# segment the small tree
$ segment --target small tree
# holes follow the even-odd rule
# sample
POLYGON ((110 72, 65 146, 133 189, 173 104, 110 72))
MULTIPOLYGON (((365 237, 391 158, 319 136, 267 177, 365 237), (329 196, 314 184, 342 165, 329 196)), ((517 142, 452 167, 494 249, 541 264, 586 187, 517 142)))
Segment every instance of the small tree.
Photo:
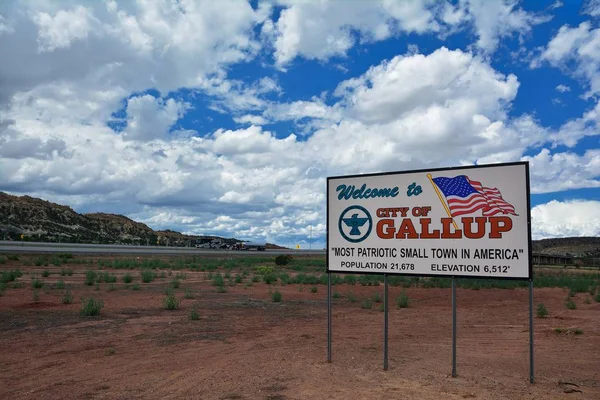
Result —
POLYGON ((287 265, 291 261, 292 257, 291 255, 278 255, 277 257, 276 255, 275 261, 276 265, 287 265))

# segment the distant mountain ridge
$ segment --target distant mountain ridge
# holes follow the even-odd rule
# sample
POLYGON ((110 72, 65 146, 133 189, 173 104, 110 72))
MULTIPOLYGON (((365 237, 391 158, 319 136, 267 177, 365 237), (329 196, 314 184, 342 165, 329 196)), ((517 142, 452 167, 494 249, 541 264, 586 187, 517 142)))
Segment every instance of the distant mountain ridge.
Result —
MULTIPOLYGON (((171 230, 156 231, 144 224, 122 215, 99 213, 80 214, 67 206, 28 196, 15 196, 0 192, 0 240, 19 240, 82 243, 158 245, 179 246, 193 246, 197 243, 218 240, 226 244, 232 244, 241 241, 234 238, 223 238, 216 236, 203 236, 187 235, 171 230)), ((271 244, 271 248, 280 247, 271 244)))
MULTIPOLYGON (((144 224, 119 214, 97 213, 80 214, 67 206, 28 196, 15 196, 0 192, 0 239, 58 242, 114 244, 118 243, 148 245, 190 246, 215 239, 229 245, 241 241, 234 238, 223 238, 216 236, 203 236, 187 235, 171 230, 156 231, 144 224)), ((534 252, 582 257, 600 257, 600 237, 568 237, 551 239, 534 240, 532 246, 534 252)), ((267 248, 284 248, 279 246, 267 243, 267 248)))

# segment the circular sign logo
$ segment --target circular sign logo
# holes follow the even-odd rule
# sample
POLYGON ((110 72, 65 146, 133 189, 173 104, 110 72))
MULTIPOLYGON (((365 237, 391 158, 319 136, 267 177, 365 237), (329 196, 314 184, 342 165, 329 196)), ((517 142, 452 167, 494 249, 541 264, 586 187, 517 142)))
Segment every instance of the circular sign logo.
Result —
POLYGON ((372 229, 373 222, 369 212, 362 206, 355 205, 347 207, 341 214, 338 225, 340 233, 344 239, 355 244, 366 239, 369 235, 372 229))

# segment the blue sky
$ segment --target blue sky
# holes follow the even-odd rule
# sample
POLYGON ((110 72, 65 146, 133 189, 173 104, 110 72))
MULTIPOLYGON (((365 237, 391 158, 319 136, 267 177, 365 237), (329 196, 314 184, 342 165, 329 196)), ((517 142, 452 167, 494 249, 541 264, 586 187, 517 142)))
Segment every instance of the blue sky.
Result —
POLYGON ((65 204, 80 212, 110 212, 124 214, 157 229, 173 229, 194 234, 211 234, 307 247, 310 234, 314 247, 322 247, 325 239, 325 181, 327 176, 528 160, 531 166, 533 238, 600 235, 600 2, 487 0, 381 2, 377 1, 190 1, 12 1, 0 2, 0 54, 0 80, 0 190, 19 195, 26 194, 65 204))

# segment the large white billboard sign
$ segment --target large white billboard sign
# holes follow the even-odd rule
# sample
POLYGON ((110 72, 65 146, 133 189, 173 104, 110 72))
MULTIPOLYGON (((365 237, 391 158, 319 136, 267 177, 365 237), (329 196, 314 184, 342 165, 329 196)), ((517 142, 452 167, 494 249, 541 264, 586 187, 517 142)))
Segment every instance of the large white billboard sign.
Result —
POLYGON ((447 276, 526 279, 531 278, 530 241, 529 172, 527 163, 515 163, 445 169, 333 177, 327 179, 328 271, 350 273, 378 273, 435 276, 447 276))

